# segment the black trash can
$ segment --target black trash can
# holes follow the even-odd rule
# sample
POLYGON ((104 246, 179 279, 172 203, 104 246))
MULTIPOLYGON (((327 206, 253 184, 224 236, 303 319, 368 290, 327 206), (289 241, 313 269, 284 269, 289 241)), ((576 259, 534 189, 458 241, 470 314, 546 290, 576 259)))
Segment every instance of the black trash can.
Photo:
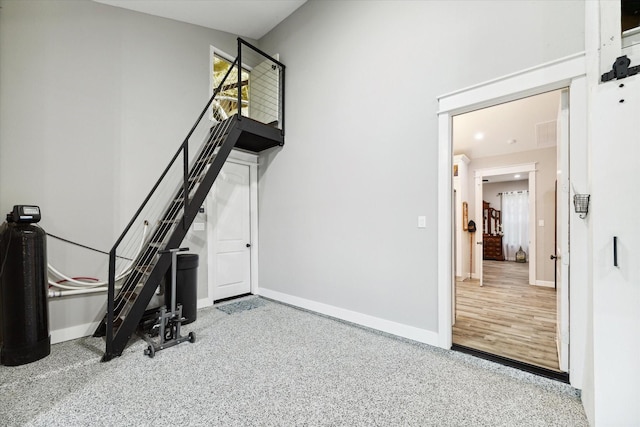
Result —
MULTIPOLYGON (((197 314, 197 277, 199 261, 199 256, 196 254, 182 254, 177 256, 176 283, 176 303, 182 305, 183 325, 191 323, 196 320, 197 314)), ((171 304, 171 268, 169 268, 165 277, 165 304, 168 310, 170 310, 171 304)))
POLYGON ((39 227, 31 223, 39 220, 39 208, 32 206, 15 206, 14 213, 7 216, 7 222, 0 227, 0 363, 7 366, 17 366, 36 361, 50 354, 50 336, 48 326, 48 286, 46 252, 46 233, 39 227), (37 210, 37 217, 28 213, 37 210))

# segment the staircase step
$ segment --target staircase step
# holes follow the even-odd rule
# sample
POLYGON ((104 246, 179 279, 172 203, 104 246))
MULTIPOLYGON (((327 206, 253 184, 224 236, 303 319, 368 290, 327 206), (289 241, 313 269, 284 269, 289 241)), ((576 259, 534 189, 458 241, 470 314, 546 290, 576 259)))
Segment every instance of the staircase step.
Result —
POLYGON ((200 174, 194 177, 190 177, 189 180, 190 183, 201 183, 203 179, 206 174, 202 173, 200 173, 200 174))
POLYGON ((126 291, 118 295, 121 297, 121 300, 124 300, 128 302, 133 301, 136 299, 138 294, 136 292, 130 291, 126 291))
POLYGON ((174 219, 166 219, 160 220, 160 223, 163 224, 175 224, 180 222, 180 219, 176 219, 178 218, 174 219))
POLYGON ((216 156, 215 154, 210 154, 212 155, 207 155, 207 156, 197 160, 196 163, 197 164, 209 164, 214 160, 216 156))
POLYGON ((135 267, 135 270, 140 273, 147 275, 150 274, 153 269, 154 265, 148 264, 144 265, 140 265, 135 267))

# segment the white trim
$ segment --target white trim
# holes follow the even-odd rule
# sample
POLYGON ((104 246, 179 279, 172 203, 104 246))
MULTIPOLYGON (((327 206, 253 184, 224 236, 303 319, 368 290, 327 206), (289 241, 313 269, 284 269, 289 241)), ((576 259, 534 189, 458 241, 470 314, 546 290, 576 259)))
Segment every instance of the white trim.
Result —
POLYGON ((536 280, 534 284, 536 286, 546 287, 553 288, 555 287, 555 283, 552 281, 550 281, 536 280))
POLYGON ((504 166, 500 166, 489 168, 475 170, 475 177, 479 177, 501 175, 514 174, 527 172, 533 172, 537 171, 536 162, 520 164, 504 166))
POLYGON ((251 293, 256 294, 259 289, 259 233, 258 228, 259 224, 258 215, 258 157, 256 154, 255 158, 255 162, 249 165, 250 169, 250 210, 251 246, 250 250, 251 264, 251 274, 250 279, 251 283, 250 287, 251 293))
POLYGON ((609 0, 605 1, 598 1, 600 38, 598 47, 599 49, 599 75, 606 72, 610 71, 616 59, 621 56, 622 48, 621 1, 619 0, 614 1, 609 0))
POLYGON ((238 150, 233 148, 229 155, 228 160, 232 161, 235 163, 251 166, 257 165, 258 159, 258 155, 256 154, 238 150))
POLYGON ((636 43, 626 46, 623 47, 622 52, 623 55, 627 55, 631 61, 632 66, 633 65, 637 64, 640 59, 640 42, 634 42, 636 43))
POLYGON ((438 346, 438 334, 434 332, 419 328, 398 323, 334 306, 302 298, 263 288, 261 288, 258 293, 260 296, 318 313, 373 329, 434 346, 438 346))
MULTIPOLYGON (((227 162, 239 164, 249 167, 250 227, 250 242, 251 246, 250 251, 250 292, 256 294, 259 287, 259 279, 258 270, 259 266, 258 239, 258 155, 233 149, 228 157, 227 162)), ((215 297, 215 270, 211 267, 215 265, 213 258, 215 251, 215 237, 213 233, 213 228, 208 226, 209 221, 207 216, 207 250, 208 254, 207 259, 208 269, 207 273, 208 287, 208 294, 206 299, 209 301, 209 305, 212 305, 215 297)), ((205 200, 207 215, 211 214, 215 208, 211 189, 205 200)))
POLYGON ((530 171, 528 179, 529 199, 529 238, 530 238, 528 259, 529 265, 529 284, 535 283, 537 274, 537 235, 538 231, 536 226, 537 222, 537 205, 536 207, 537 199, 537 190, 536 171, 530 171))
POLYGON ((471 160, 464 154, 460 154, 458 155, 454 155, 453 158, 454 165, 455 163, 464 162, 464 164, 469 164, 471 160))
MULTIPOLYGON (((570 86, 574 79, 583 77, 586 73, 587 63, 584 52, 562 59, 525 70, 466 89, 458 91, 439 97, 439 108, 438 123, 439 127, 438 166, 438 204, 439 208, 438 223, 438 320, 438 346, 448 349, 452 346, 451 327, 452 281, 454 277, 451 252, 452 242, 452 209, 451 205, 452 189, 452 152, 451 131, 452 115, 466 111, 471 111, 481 106, 488 106, 555 89, 570 86)), ((582 383, 582 378, 571 374, 571 382, 582 383)), ((586 325, 587 319, 575 319, 582 325, 586 325)), ((578 352, 572 352, 571 358, 578 357, 578 352)), ((580 122, 583 127, 587 124, 580 122)))
POLYGON ((460 90, 439 96, 439 114, 448 112, 452 115, 475 110, 484 107, 493 105, 552 90, 568 87, 572 78, 585 74, 586 64, 585 53, 582 52, 527 69, 460 90))
POLYGON ((205 298, 199 298, 197 301, 197 310, 204 308, 209 307, 213 305, 212 301, 207 297, 205 298))
POLYGON ((438 117, 439 138, 438 199, 439 212, 438 219, 438 330, 438 346, 447 349, 451 348, 452 340, 452 293, 455 285, 453 268, 453 231, 452 220, 453 216, 451 198, 453 197, 452 144, 450 143, 452 135, 452 124, 451 115, 441 113, 438 117))
POLYGON ((62 342, 92 335, 98 327, 101 322, 97 321, 55 330, 50 331, 51 340, 51 344, 54 344, 62 342))

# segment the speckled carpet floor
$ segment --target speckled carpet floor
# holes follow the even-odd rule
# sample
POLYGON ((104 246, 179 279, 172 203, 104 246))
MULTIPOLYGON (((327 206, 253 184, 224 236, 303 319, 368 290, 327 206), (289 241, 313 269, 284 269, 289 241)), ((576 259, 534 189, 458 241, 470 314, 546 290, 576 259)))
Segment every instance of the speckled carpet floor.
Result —
POLYGON ((140 340, 133 342, 121 356, 107 363, 99 363, 104 347, 102 339, 84 338, 54 345, 50 357, 19 367, 0 367, 0 425, 11 426, 402 426, 587 426, 578 391, 569 386, 466 355, 395 338, 263 299, 248 310, 234 309, 230 315, 214 307, 198 311, 198 321, 184 327, 184 333, 194 330, 198 339, 157 353, 154 359, 142 355, 146 344, 140 340))

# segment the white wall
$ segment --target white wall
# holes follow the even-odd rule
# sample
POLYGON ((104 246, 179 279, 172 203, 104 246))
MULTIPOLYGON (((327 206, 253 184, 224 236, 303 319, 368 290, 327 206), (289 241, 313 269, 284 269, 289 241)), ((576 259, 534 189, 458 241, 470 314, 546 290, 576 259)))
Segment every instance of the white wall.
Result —
MULTIPOLYGON (((234 35, 113 7, 86 0, 76 1, 2 1, 0 15, 0 212, 6 212, 16 203, 40 204, 43 213, 42 227, 48 232, 108 251, 182 141, 208 99, 210 79, 209 50, 211 45, 234 53, 236 44, 234 35)), ((51 263, 70 275, 106 277, 107 257, 49 239, 48 257, 51 263)), ((98 320, 102 317, 106 296, 73 298, 52 302, 50 312, 50 328, 53 332, 98 320)), ((199 277, 200 298, 206 297, 206 231, 184 243, 201 254, 199 277)))
POLYGON ((263 47, 279 52, 287 68, 286 109, 287 130, 285 148, 262 158, 260 189, 260 286, 265 289, 429 331, 437 331, 437 156, 436 96, 583 50, 583 26, 584 6, 582 2, 445 2, 324 2, 311 0, 259 42, 263 47), (427 227, 419 230, 415 221, 419 215, 427 216, 427 227))

